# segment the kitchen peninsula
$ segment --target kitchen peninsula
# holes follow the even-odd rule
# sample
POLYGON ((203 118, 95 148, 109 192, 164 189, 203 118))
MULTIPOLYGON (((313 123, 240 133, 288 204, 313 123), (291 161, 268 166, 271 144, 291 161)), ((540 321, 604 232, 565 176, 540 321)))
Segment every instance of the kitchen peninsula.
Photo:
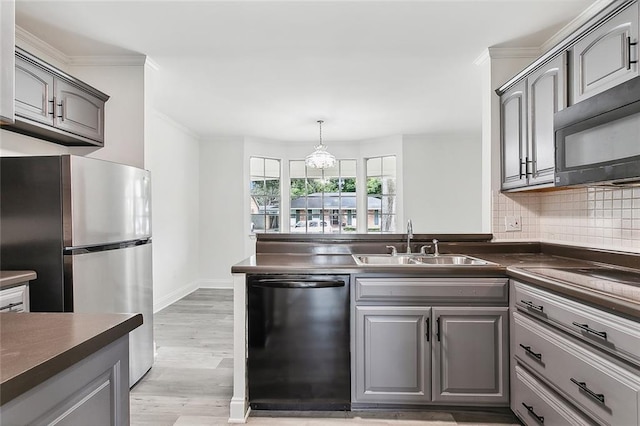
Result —
POLYGON ((0 363, 2 367, 0 374, 0 413, 3 424, 48 424, 56 420, 72 421, 76 424, 129 424, 128 333, 141 325, 143 320, 141 314, 22 313, 0 313, 0 342, 1 352, 0 363))
POLYGON ((536 416, 567 422, 636 424, 640 389, 640 332, 640 254, 533 242, 493 243, 488 235, 416 235, 412 251, 438 237, 441 254, 462 254, 488 262, 483 265, 358 265, 351 254, 385 254, 387 244, 405 250, 402 236, 295 236, 258 234, 256 255, 234 266, 234 393, 230 408, 230 422, 244 422, 251 409, 251 376, 247 370, 251 333, 247 312, 249 278, 257 276, 281 280, 287 276, 340 276, 350 283, 351 409, 461 406, 502 410, 509 408, 526 424, 534 424, 536 416), (472 367, 464 376, 455 374, 465 362, 472 367), (474 374, 474 370, 491 371, 491 377, 474 374), (592 395, 605 395, 602 402, 595 401, 592 395), (404 368, 406 358, 418 362, 404 368), (465 353, 470 345, 476 350, 465 353), (554 336, 550 342, 544 336, 554 336))

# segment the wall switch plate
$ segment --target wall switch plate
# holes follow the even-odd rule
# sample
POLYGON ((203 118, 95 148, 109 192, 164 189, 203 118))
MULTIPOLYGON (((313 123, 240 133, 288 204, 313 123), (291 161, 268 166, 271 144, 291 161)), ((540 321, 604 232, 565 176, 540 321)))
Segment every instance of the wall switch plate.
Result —
POLYGON ((521 218, 520 216, 505 216, 505 231, 507 232, 522 231, 521 218))

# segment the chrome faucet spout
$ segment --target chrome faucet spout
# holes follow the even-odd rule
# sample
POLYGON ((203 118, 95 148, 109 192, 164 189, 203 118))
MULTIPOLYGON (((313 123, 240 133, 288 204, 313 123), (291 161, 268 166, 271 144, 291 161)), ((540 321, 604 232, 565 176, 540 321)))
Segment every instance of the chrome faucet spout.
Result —
POLYGON ((407 254, 411 254, 411 250, 410 243, 411 245, 411 240, 413 237, 413 231, 412 222, 410 218, 407 223, 407 245, 406 252, 407 254))

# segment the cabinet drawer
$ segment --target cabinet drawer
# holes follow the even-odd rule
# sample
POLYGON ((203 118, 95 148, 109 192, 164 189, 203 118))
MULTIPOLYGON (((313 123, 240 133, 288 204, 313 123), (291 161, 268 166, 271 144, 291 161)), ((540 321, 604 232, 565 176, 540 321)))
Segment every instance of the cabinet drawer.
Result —
POLYGON ((442 302, 464 302, 502 304, 506 304, 508 300, 507 278, 380 278, 356 278, 356 289, 355 297, 357 302, 367 301, 400 302, 404 301, 413 303, 424 300, 431 304, 442 302))
POLYGON ((26 292, 27 286, 25 285, 14 287, 0 291, 0 312, 21 312, 28 310, 25 302, 26 298, 26 292))
POLYGON ((637 425, 639 420, 638 413, 640 406, 640 378, 636 372, 624 368, 604 358, 595 351, 574 342, 554 331, 547 326, 538 323, 514 311, 513 316, 515 327, 514 334, 515 340, 514 344, 516 359, 544 378, 566 396, 591 415, 610 425, 637 425))
POLYGON ((562 398, 538 380, 519 365, 515 365, 515 370, 514 397, 512 403, 513 410, 526 424, 537 425, 542 423, 550 425, 570 425, 579 426, 596 424, 574 408, 562 398))
POLYGON ((640 362, 640 325, 636 322, 611 314, 572 300, 518 282, 514 282, 516 305, 518 309, 534 314, 542 320, 553 324, 574 335, 579 338, 597 346, 604 350, 636 363, 640 362))

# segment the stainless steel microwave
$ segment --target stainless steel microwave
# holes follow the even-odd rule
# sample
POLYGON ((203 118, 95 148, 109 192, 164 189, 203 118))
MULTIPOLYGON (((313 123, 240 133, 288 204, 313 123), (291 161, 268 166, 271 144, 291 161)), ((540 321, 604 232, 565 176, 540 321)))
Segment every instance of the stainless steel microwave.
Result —
POLYGON ((640 184, 640 77, 637 77, 558 112, 554 116, 556 167, 555 186, 590 185, 609 184, 613 185, 640 184))

